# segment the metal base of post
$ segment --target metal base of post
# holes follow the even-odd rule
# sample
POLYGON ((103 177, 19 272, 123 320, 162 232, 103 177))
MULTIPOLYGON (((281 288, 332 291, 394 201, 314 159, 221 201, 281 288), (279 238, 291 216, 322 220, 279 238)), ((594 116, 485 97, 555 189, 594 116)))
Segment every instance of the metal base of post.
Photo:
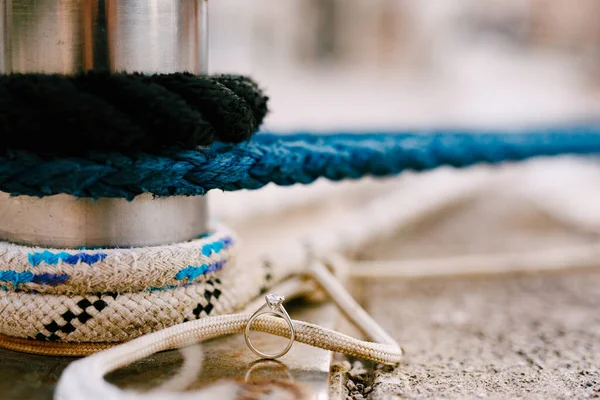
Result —
POLYGON ((206 232, 207 218, 207 201, 205 197, 182 197, 154 198, 150 195, 141 195, 130 201, 123 199, 79 199, 69 195, 59 195, 40 198, 25 196, 12 197, 5 193, 0 193, 0 240, 27 245, 60 248, 103 247, 128 247, 160 245, 188 240, 197 237, 206 232))

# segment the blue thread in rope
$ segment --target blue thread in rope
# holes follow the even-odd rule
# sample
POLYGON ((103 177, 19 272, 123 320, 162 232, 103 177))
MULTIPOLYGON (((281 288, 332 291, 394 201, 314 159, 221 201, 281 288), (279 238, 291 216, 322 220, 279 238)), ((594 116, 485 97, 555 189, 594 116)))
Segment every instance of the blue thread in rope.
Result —
POLYGON ((34 274, 30 271, 18 272, 10 270, 0 271, 0 282, 8 282, 12 283, 15 290, 21 284, 30 282, 35 283, 49 285, 56 285, 64 283, 70 278, 68 274, 54 274, 50 273, 34 274))
POLYGON ((282 135, 258 134, 249 142, 237 145, 215 143, 209 149, 191 150, 165 150, 157 154, 140 153, 130 154, 91 152, 82 157, 46 158, 25 151, 11 151, 0 159, 0 190, 15 195, 44 196, 65 193, 81 197, 120 197, 130 199, 139 194, 148 192, 160 196, 183 195, 202 195, 211 189, 234 190, 259 188, 271 182, 279 185, 308 184, 321 177, 332 180, 355 179, 365 176, 385 176, 398 174, 407 170, 421 171, 445 165, 461 168, 480 163, 495 164, 506 161, 516 161, 538 156, 551 156, 563 154, 590 154, 600 152, 600 125, 568 126, 509 133, 495 132, 437 131, 426 133, 393 133, 315 135, 307 134, 282 135))
POLYGON ((52 286, 64 283, 71 277, 66 274, 64 274, 40 273, 42 274, 34 274, 31 281, 33 283, 43 284, 52 286))
POLYGON ((232 245, 233 242, 231 238, 227 237, 221 240, 210 243, 204 245, 201 249, 201 254, 205 256, 209 256, 213 253, 218 254, 222 250, 227 248, 232 245))
POLYGON ((213 243, 209 243, 203 246, 201 250, 202 255, 206 256, 210 256, 213 252, 217 254, 224 248, 224 244, 220 241, 217 241, 213 243))
POLYGON ((36 266, 44 262, 50 265, 55 265, 61 261, 71 265, 75 265, 80 262, 91 265, 105 259, 107 255, 103 253, 91 254, 82 253, 72 254, 64 252, 55 253, 45 250, 42 252, 37 252, 28 254, 28 261, 32 266, 36 266))
POLYGON ((31 282, 33 278, 33 274, 29 271, 21 272, 17 272, 10 270, 6 270, 4 271, 0 271, 0 282, 11 282, 16 289, 21 283, 31 282))
POLYGON ((193 281, 199 276, 204 275, 208 273, 217 271, 223 268, 227 261, 220 261, 212 264, 203 264, 199 266, 189 266, 181 270, 175 275, 175 279, 180 280, 188 279, 189 281, 193 281))

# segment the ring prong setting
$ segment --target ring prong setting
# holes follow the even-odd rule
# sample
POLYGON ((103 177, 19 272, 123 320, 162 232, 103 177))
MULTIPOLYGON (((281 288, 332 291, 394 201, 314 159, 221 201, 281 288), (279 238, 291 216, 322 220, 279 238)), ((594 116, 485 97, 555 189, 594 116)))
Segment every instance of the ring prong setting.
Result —
POLYGON ((286 297, 271 293, 266 295, 265 294, 265 299, 268 306, 271 310, 275 310, 279 308, 282 304, 286 297))

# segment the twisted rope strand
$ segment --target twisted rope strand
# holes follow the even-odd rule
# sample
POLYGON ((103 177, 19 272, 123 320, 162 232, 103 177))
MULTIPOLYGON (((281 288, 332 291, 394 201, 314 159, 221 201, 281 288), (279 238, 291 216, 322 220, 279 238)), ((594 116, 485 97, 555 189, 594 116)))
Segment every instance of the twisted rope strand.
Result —
POLYGON ((0 156, 0 190, 16 195, 44 196, 65 193, 81 197, 120 197, 131 199, 141 193, 149 192, 159 196, 184 195, 202 195, 211 189, 234 190, 259 188, 271 182, 278 185, 309 184, 321 176, 334 181, 348 178, 355 179, 366 176, 385 176, 398 174, 406 170, 422 171, 445 165, 461 168, 480 163, 496 164, 505 161, 516 161, 538 156, 551 156, 565 154, 590 154, 600 152, 600 127, 591 126, 581 127, 576 126, 511 134, 491 133, 448 132, 444 131, 421 134, 380 134, 292 135, 288 137, 268 134, 257 135, 251 142, 235 145, 216 143, 207 149, 191 150, 168 149, 152 154, 138 152, 131 154, 90 152, 83 157, 44 157, 25 151, 8 151, 5 156, 0 156))
POLYGON ((43 154, 66 155, 81 155, 89 150, 104 151, 154 151, 171 146, 193 149, 199 146, 208 146, 216 140, 236 143, 249 139, 258 128, 266 114, 267 98, 255 82, 246 77, 234 75, 198 76, 187 73, 144 75, 137 73, 125 73, 89 72, 73 76, 33 74, 20 74, 0 75, 0 154, 10 149, 23 149, 43 154))

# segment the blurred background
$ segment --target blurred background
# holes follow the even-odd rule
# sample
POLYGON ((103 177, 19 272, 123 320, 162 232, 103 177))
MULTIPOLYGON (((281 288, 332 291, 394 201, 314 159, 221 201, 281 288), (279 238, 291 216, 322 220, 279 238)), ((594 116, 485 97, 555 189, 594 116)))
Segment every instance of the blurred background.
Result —
MULTIPOLYGON (((569 123, 597 123, 600 116, 600 1, 580 0, 575 3, 564 0, 419 0, 288 0, 275 4, 268 0, 220 0, 210 4, 209 67, 211 73, 222 72, 250 74, 263 86, 270 97, 270 112, 262 129, 280 133, 304 130, 316 132, 397 130, 457 127, 502 129, 509 133, 513 129, 569 123)), ((497 193, 484 195, 486 206, 482 216, 466 216, 467 221, 479 222, 482 218, 506 221, 506 212, 518 219, 529 213, 523 209, 526 203, 557 219, 587 231, 600 232, 600 208, 596 206, 600 190, 600 169, 595 158, 558 157, 486 169, 494 183, 489 185, 497 193)), ((473 222, 467 232, 440 233, 437 241, 424 241, 425 251, 416 251, 414 246, 394 253, 396 258, 408 252, 414 255, 430 255, 433 246, 440 255, 440 246, 445 243, 449 252, 464 253, 466 243, 473 252, 532 248, 534 242, 550 246, 546 229, 525 223, 505 234, 494 235, 494 221, 485 226, 473 222), (528 240, 509 239, 526 235, 528 240)), ((293 188, 268 188, 264 191, 226 194, 213 193, 212 207, 218 214, 248 216, 250 200, 266 215, 311 196, 324 203, 337 201, 311 187, 297 186, 293 188)), ((452 171, 449 175, 468 180, 468 171, 452 171)), ((427 179, 428 174, 416 174, 417 179, 427 179)), ((344 185, 318 182, 318 186, 344 185)), ((398 181, 406 180, 410 174, 403 174, 398 181)))
POLYGON ((483 2, 475 0, 288 0, 275 4, 268 0, 221 0, 210 4, 210 72, 233 72, 250 74, 264 86, 271 97, 271 113, 264 127, 270 129, 381 129, 411 126, 497 126, 533 124, 567 120, 595 119, 600 109, 600 3, 594 0, 492 0, 483 2))

